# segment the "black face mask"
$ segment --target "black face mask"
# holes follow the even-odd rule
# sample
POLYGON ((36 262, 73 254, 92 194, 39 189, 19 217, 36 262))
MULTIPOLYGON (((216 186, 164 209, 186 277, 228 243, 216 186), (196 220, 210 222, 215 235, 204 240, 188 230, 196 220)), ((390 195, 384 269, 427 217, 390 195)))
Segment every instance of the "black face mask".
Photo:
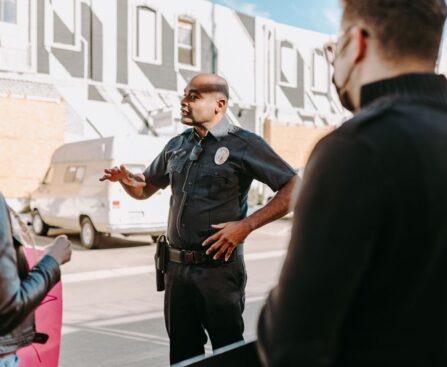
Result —
POLYGON ((346 89, 346 85, 350 78, 352 71, 352 67, 351 70, 346 81, 343 86, 339 87, 336 83, 333 75, 332 81, 335 87, 341 103, 344 108, 351 112, 354 112, 355 108, 354 104, 347 90, 346 89))
POLYGON ((348 74, 343 84, 344 85, 338 86, 335 80, 335 70, 332 79, 332 81, 335 87, 341 103, 344 108, 351 112, 354 112, 355 108, 355 106, 352 99, 347 90, 346 87, 350 80, 354 69, 356 65, 356 63, 352 64, 348 72, 348 74))

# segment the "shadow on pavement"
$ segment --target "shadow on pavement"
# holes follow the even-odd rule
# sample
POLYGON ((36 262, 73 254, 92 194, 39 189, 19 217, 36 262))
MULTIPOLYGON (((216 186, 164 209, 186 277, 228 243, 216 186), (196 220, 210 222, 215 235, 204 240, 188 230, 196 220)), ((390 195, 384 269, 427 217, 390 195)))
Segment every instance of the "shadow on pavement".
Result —
POLYGON ((66 234, 72 242, 73 246, 73 250, 78 251, 99 251, 102 249, 114 249, 132 247, 136 247, 147 246, 153 244, 151 236, 138 235, 126 236, 119 235, 107 236, 109 235, 103 236, 101 241, 100 248, 96 250, 88 250, 83 247, 80 242, 79 237, 79 232, 63 229, 51 228, 47 236, 46 237, 36 236, 38 238, 44 240, 39 242, 45 242, 45 244, 50 243, 53 239, 59 235, 66 234))

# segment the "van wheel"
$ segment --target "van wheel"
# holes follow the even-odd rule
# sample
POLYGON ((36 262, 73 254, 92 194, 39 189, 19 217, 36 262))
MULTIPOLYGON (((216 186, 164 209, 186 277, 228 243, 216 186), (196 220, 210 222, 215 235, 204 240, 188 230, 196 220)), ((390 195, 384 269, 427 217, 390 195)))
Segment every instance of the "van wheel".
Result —
POLYGON ((32 226, 33 230, 36 235, 46 236, 48 232, 49 228, 49 226, 44 222, 39 213, 36 209, 32 214, 32 226))
POLYGON ((88 217, 84 217, 81 221, 81 226, 80 239, 82 246, 88 249, 96 249, 100 246, 101 238, 102 237, 101 233, 97 232, 92 222, 88 217))

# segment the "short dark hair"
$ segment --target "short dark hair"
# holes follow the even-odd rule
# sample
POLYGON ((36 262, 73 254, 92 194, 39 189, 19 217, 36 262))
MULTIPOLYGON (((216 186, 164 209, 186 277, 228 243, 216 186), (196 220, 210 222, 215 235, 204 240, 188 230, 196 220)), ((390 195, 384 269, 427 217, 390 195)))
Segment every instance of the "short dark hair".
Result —
POLYGON ((398 61, 403 58, 410 58, 418 60, 427 60, 436 61, 438 54, 445 20, 447 13, 445 0, 342 0, 345 19, 354 22, 360 20, 364 22, 368 32, 378 40, 379 46, 384 58, 390 61, 398 61))

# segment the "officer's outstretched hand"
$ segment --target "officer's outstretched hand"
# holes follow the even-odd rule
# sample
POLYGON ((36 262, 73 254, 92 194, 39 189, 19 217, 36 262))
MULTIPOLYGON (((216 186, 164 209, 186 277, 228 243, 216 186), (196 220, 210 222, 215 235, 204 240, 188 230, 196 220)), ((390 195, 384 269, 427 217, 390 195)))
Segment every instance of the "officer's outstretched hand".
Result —
POLYGON ((230 222, 213 225, 211 226, 215 229, 220 229, 220 231, 209 237, 203 242, 202 246, 206 247, 212 244, 206 252, 207 256, 216 251, 212 259, 218 260, 225 253, 225 261, 227 261, 237 246, 244 241, 246 237, 250 234, 251 228, 247 224, 242 221, 234 221, 230 222))
POLYGON ((110 169, 104 169, 104 176, 99 179, 101 181, 107 180, 113 182, 117 182, 119 181, 123 183, 128 186, 135 187, 145 187, 146 185, 144 175, 141 174, 135 175, 130 172, 126 169, 124 165, 119 166, 121 167, 114 167, 110 169))

